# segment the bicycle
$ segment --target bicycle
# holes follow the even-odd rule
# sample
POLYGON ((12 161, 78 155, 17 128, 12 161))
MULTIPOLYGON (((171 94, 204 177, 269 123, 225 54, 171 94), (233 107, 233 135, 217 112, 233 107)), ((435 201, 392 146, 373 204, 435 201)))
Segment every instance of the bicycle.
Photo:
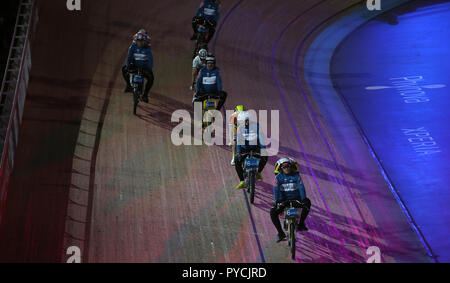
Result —
POLYGON ((248 155, 247 155, 243 164, 243 168, 245 181, 247 184, 247 193, 249 193, 250 197, 250 203, 253 204, 254 202, 255 191, 256 177, 258 171, 260 160, 260 154, 254 151, 250 151, 248 155))
POLYGON ((300 208, 296 207, 293 205, 295 202, 300 203, 296 200, 291 200, 287 202, 289 202, 289 206, 285 207, 284 212, 284 230, 287 232, 288 236, 288 246, 290 247, 291 257, 292 260, 295 260, 296 246, 296 224, 298 221, 299 216, 300 218, 300 208))
POLYGON ((137 108, 139 101, 142 101, 143 90, 144 86, 144 79, 143 72, 142 68, 134 68, 129 71, 130 73, 130 83, 133 89, 133 99, 134 103, 133 110, 133 114, 136 115, 137 113, 137 108))

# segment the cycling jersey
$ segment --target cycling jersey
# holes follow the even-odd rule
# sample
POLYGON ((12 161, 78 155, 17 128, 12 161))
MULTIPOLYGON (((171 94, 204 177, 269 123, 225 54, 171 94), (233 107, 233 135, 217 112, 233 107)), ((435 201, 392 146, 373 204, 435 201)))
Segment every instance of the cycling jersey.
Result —
POLYGON ((195 68, 199 70, 203 68, 204 67, 206 67, 206 63, 203 63, 199 56, 196 56, 193 61, 193 68, 195 68))
POLYGON ((217 23, 219 19, 220 15, 218 11, 220 5, 215 3, 211 3, 211 1, 209 0, 204 0, 198 9, 196 13, 196 17, 203 17, 207 19, 208 20, 212 20, 216 22, 217 23))
POLYGON ((248 126, 243 125, 239 125, 237 129, 237 138, 236 136, 237 144, 237 153, 240 153, 242 151, 265 149, 266 147, 264 143, 264 138, 263 134, 260 130, 259 123, 255 123, 248 126))
POLYGON ((286 200, 299 199, 303 200, 306 198, 306 194, 305 189, 300 176, 299 173, 294 173, 288 174, 280 173, 275 176, 274 193, 274 198, 275 202, 281 202, 286 200))
POLYGON ((130 47, 126 63, 127 68, 131 63, 133 63, 137 66, 135 67, 151 69, 153 68, 153 59, 152 50, 150 46, 146 46, 142 48, 139 47, 136 43, 132 43, 130 47))
POLYGON ((218 68, 214 68, 213 70, 209 70, 205 67, 200 70, 200 71, 197 78, 196 86, 197 92, 201 94, 214 93, 221 92, 222 90, 222 82, 219 70, 218 68))

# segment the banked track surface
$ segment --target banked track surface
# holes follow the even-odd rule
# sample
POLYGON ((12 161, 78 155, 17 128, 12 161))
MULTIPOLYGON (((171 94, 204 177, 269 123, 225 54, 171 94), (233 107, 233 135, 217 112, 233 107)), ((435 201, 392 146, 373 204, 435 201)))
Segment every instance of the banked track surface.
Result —
MULTIPOLYGON (((266 182, 260 184, 254 206, 249 211, 244 194, 233 190, 237 180, 234 170, 229 164, 231 153, 227 147, 190 146, 176 148, 170 141, 171 130, 176 124, 170 122, 171 113, 178 109, 191 109, 191 94, 188 90, 190 71, 190 18, 198 4, 195 0, 182 6, 173 1, 135 1, 132 6, 122 1, 87 1, 79 14, 69 13, 57 0, 41 3, 41 22, 33 55, 38 58, 34 62, 22 129, 16 168, 11 184, 4 223, 0 232, 0 260, 5 261, 66 261, 66 248, 74 245, 81 248, 84 262, 289 262, 286 245, 273 243, 275 232, 268 215, 272 199, 273 164, 277 157, 271 158, 263 175, 266 182), (141 106, 138 119, 131 115, 131 97, 122 92, 124 84, 119 73, 132 34, 142 26, 151 31, 155 61, 155 81, 149 104, 141 106), (72 31, 71 38, 64 38, 72 31)), ((226 108, 242 103, 254 109, 280 109, 280 156, 289 155, 299 160, 308 195, 314 204, 308 223, 311 232, 301 234, 297 262, 364 262, 366 248, 375 245, 383 251, 383 261, 425 261, 426 254, 395 201, 383 197, 376 213, 366 205, 365 199, 388 189, 369 153, 359 158, 366 159, 364 170, 348 163, 335 144, 313 102, 311 106, 318 119, 314 119, 296 83, 294 62, 298 46, 311 29, 332 15, 351 11, 344 10, 358 1, 286 1, 282 2, 242 0, 223 3, 222 14, 226 21, 217 36, 216 52, 229 98, 226 108)), ((301 50, 299 67, 307 44, 301 50)))

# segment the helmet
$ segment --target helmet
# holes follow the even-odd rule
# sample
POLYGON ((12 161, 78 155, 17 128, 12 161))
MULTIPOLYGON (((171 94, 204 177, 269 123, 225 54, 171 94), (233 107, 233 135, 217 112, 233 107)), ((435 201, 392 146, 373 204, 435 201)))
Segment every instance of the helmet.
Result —
POLYGON ((200 50, 199 50, 198 54, 201 60, 202 58, 202 60, 206 59, 208 54, 207 55, 207 51, 206 49, 202 49, 200 50))
POLYGON ((216 59, 214 55, 210 53, 209 53, 206 58, 206 61, 207 63, 210 62, 216 63, 216 59))
POLYGON ((238 112, 239 113, 244 111, 244 106, 242 105, 237 105, 235 108, 235 112, 238 112))
POLYGON ((282 158, 278 160, 275 165, 275 172, 274 170, 275 175, 280 173, 282 165, 287 163, 290 165, 294 172, 299 172, 298 163, 294 160, 290 158, 282 158))
POLYGON ((139 31, 136 35, 135 40, 137 41, 141 40, 144 41, 148 41, 148 37, 147 34, 141 31, 139 31))

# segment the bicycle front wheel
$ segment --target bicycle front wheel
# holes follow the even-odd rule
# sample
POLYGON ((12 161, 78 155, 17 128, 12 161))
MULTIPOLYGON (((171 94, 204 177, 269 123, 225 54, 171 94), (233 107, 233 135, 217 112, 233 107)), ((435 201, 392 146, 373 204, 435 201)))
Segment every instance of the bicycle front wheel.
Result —
POLYGON ((135 92, 134 91, 133 97, 134 95, 134 101, 133 112, 135 116, 137 113, 137 108, 139 101, 139 94, 135 92))
POLYGON ((250 198, 250 203, 253 204, 254 202, 255 186, 255 174, 254 172, 250 172, 249 175, 249 182, 250 198))
POLYGON ((293 223, 291 223, 289 227, 289 231, 290 235, 289 234, 290 242, 289 240, 291 255, 291 259, 294 260, 295 260, 296 246, 295 224, 293 223))

